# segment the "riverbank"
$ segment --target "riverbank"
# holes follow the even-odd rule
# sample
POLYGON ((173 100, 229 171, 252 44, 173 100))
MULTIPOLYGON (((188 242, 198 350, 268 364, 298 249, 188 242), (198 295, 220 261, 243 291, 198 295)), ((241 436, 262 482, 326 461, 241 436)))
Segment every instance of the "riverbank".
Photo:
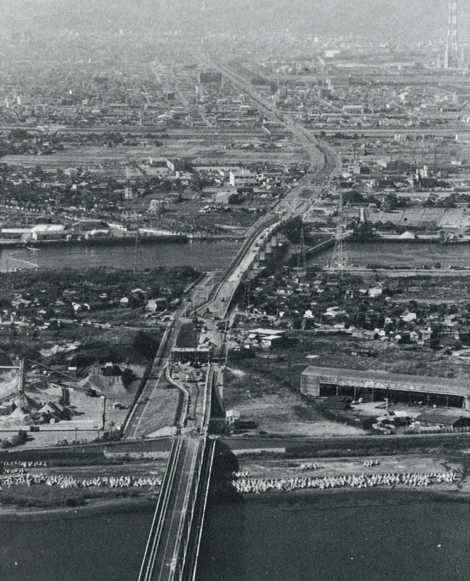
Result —
POLYGON ((270 504, 282 502, 294 506, 302 506, 307 503, 313 505, 317 502, 325 502, 332 507, 340 508, 346 504, 357 508, 371 505, 384 505, 384 497, 388 504, 402 504, 401 499, 406 496, 412 503, 418 500, 429 502, 445 502, 470 504, 470 490, 462 491, 451 487, 415 488, 402 486, 393 488, 382 487, 368 488, 342 488, 321 490, 319 489, 297 490, 287 493, 272 491, 260 495, 250 494, 234 494, 216 493, 211 496, 211 503, 217 505, 246 503, 251 504, 263 503, 270 504), (339 500, 342 505, 337 505, 339 500))
POLYGON ((277 497, 333 493, 340 491, 353 492, 360 490, 401 490, 435 492, 470 499, 470 479, 463 456, 457 457, 409 454, 409 455, 347 458, 312 458, 289 459, 280 455, 276 458, 261 458, 257 455, 237 457, 237 470, 223 470, 224 477, 219 486, 214 486, 213 493, 244 498, 272 496, 277 497))
MULTIPOLYGON (((294 505, 300 502, 313 502, 317 500, 331 498, 331 505, 335 506, 338 499, 349 499, 352 507, 368 506, 372 503, 382 505, 385 494, 389 504, 395 504, 394 499, 403 497, 406 493, 410 495, 410 500, 421 498, 426 501, 445 502, 470 503, 470 490, 460 490, 450 485, 441 485, 438 487, 417 489, 412 487, 400 486, 391 488, 381 487, 362 489, 358 488, 312 489, 293 490, 288 493, 279 491, 271 491, 261 494, 227 494, 219 492, 211 495, 211 503, 218 504, 248 502, 263 502, 268 503, 286 501, 294 505)), ((83 518, 98 515, 143 512, 156 507, 157 498, 154 496, 134 497, 104 500, 98 499, 89 500, 85 505, 73 507, 60 507, 20 509, 13 506, 0 506, 0 523, 17 522, 35 522, 83 518)))
POLYGON ((9 522, 32 522, 57 520, 83 518, 95 515, 125 513, 134 513, 140 510, 145 511, 151 508, 155 507, 157 499, 155 496, 144 496, 137 498, 134 497, 104 500, 98 499, 93 499, 83 505, 74 507, 53 507, 41 509, 34 508, 26 509, 19 509, 13 506, 0 505, 0 523, 9 522))
POLYGON ((0 239, 0 249, 9 249, 13 248, 37 251, 43 248, 54 247, 70 247, 77 246, 82 247, 117 246, 123 246, 148 245, 160 243, 177 243, 212 242, 222 242, 226 241, 239 242, 245 238, 245 233, 235 234, 231 233, 217 234, 207 234, 201 233, 195 234, 179 233, 172 235, 159 235, 133 236, 113 237, 83 238, 79 237, 71 238, 59 238, 31 240, 26 241, 11 239, 0 239))

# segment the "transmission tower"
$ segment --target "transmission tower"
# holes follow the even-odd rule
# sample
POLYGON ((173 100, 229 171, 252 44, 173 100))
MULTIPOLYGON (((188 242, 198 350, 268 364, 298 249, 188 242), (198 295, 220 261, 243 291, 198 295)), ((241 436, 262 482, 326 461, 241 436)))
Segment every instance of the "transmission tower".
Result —
POLYGON ((306 264, 306 260, 305 239, 304 224, 303 219, 301 223, 300 238, 300 244, 297 263, 297 267, 303 271, 301 272, 305 272, 306 264))
POLYGON ((457 0, 449 0, 449 8, 448 27, 447 42, 446 46, 444 66, 446 69, 459 67, 460 56, 458 40, 458 4, 457 0))
POLYGON ((331 260, 328 268, 332 271, 339 272, 341 278, 343 278, 345 268, 347 268, 349 264, 343 245, 344 233, 344 223, 343 200, 342 192, 339 194, 338 215, 338 220, 336 229, 335 244, 331 260))

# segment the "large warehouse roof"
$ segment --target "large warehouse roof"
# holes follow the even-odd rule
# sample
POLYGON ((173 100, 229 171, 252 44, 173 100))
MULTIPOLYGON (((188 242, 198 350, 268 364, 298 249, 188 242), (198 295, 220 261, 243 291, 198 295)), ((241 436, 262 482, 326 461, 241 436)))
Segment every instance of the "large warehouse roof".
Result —
POLYGON ((470 379, 456 379, 439 377, 421 376, 405 374, 395 374, 384 371, 362 370, 309 366, 303 371, 302 376, 316 377, 323 383, 328 383, 358 387, 411 391, 464 397, 470 395, 470 379))

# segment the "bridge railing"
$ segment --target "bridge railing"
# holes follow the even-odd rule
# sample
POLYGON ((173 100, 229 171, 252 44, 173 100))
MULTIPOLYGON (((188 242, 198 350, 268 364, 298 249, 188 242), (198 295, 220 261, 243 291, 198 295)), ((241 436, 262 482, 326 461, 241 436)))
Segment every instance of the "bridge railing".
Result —
POLYGON ((138 581, 151 581, 153 570, 155 563, 155 557, 158 547, 161 535, 164 520, 163 516, 167 509, 174 480, 180 452, 182 444, 181 440, 175 438, 168 459, 165 473, 156 507, 152 521, 141 565, 139 572, 138 581))
POLYGON ((207 458, 204 463, 205 471, 202 477, 202 484, 203 488, 200 488, 200 502, 199 507, 200 513, 199 522, 197 522, 197 530, 192 529, 193 535, 193 546, 189 549, 193 551, 192 562, 187 569, 188 571, 187 577, 188 581, 195 581, 196 577, 198 560, 203 528, 208 496, 210 487, 210 476, 212 472, 212 468, 214 459, 216 441, 212 439, 208 439, 206 445, 207 458))
POLYGON ((178 535, 178 550, 174 557, 175 568, 174 573, 171 577, 171 580, 183 581, 183 578, 186 565, 186 559, 189 547, 189 543, 193 525, 194 515, 196 510, 197 498, 201 480, 201 476, 206 445, 206 438, 202 438, 199 442, 197 453, 194 456, 191 466, 191 473, 194 473, 189 487, 187 488, 183 505, 183 509, 184 517, 181 523, 178 535))

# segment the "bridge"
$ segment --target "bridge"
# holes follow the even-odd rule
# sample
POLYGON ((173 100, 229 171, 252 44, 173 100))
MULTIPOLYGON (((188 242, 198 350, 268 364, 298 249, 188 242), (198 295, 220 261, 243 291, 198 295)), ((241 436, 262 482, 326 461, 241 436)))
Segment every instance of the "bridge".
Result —
POLYGON ((207 371, 203 393, 196 393, 194 388, 180 386, 184 393, 178 436, 174 438, 168 460, 164 479, 148 537, 138 579, 140 581, 183 581, 195 579, 196 569, 215 448, 215 440, 207 435, 209 426, 212 403, 212 393, 216 385, 219 370, 211 364, 207 371))
MULTIPOLYGON (((174 377, 168 363, 182 317, 187 309, 177 311, 174 322, 167 332, 152 367, 151 380, 143 388, 144 397, 137 402, 136 410, 127 423, 127 433, 135 437, 141 417, 146 414, 146 401, 163 377, 179 389, 181 402, 176 435, 173 440, 165 475, 150 530, 139 574, 138 581, 191 581, 195 580, 197 561, 214 454, 215 439, 208 435, 215 392, 217 388, 220 370, 214 363, 208 366, 203 389, 174 377)), ((285 120, 265 104, 246 81, 230 68, 214 64, 227 79, 247 94, 263 114, 282 123, 300 141, 311 161, 310 169, 299 183, 263 217, 251 227, 241 248, 219 284, 214 287, 205 301, 194 308, 194 314, 201 316, 213 333, 219 347, 223 346, 225 337, 214 322, 227 317, 235 293, 245 273, 250 269, 262 247, 283 223, 292 217, 305 212, 323 193, 325 184, 338 166, 337 157, 331 149, 317 142, 313 135, 290 119, 285 120), (304 196, 304 189, 313 183, 316 194, 313 200, 304 196)))
POLYGON ((214 454, 215 440, 204 436, 178 438, 174 440, 168 461, 168 465, 152 523, 139 575, 139 581, 184 580, 194 580, 195 576, 204 515, 214 454))

